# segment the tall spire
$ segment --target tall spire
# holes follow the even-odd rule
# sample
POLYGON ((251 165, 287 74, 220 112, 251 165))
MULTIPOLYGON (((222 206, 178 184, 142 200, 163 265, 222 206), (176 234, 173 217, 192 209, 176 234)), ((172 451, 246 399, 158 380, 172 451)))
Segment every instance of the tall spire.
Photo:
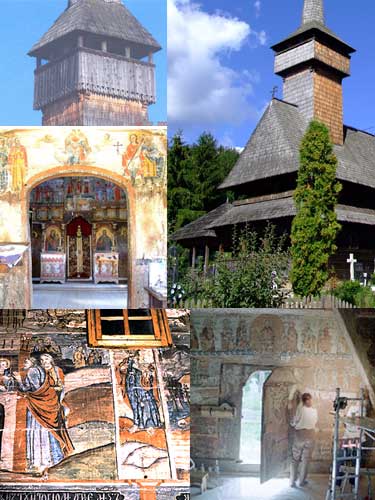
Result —
POLYGON ((302 25, 304 25, 313 22, 317 22, 324 25, 325 24, 323 0, 304 0, 304 4, 302 21, 302 25))

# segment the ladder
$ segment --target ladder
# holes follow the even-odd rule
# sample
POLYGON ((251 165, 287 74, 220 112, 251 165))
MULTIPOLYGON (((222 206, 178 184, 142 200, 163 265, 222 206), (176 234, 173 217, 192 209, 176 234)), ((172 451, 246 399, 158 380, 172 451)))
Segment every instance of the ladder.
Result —
MULTIPOLYGON (((359 487, 361 471, 362 452, 366 449, 362 445, 365 432, 359 421, 370 419, 364 419, 365 400, 363 388, 361 394, 360 398, 352 398, 342 397, 340 388, 336 388, 336 399, 333 404, 334 412, 334 424, 333 447, 332 453, 333 455, 329 486, 326 496, 326 500, 337 500, 341 499, 360 500, 359 493, 359 487), (342 456, 340 445, 340 423, 347 423, 357 426, 360 431, 356 447, 353 449, 355 453, 350 456, 342 456), (355 401, 360 402, 360 419, 345 417, 339 413, 346 409, 349 401, 355 401), (354 463, 354 467, 343 467, 339 475, 337 470, 347 462, 354 463), (347 491, 347 485, 350 490, 350 479, 354 480, 354 486, 351 491, 347 491)), ((375 426, 373 431, 375 434, 375 426)))

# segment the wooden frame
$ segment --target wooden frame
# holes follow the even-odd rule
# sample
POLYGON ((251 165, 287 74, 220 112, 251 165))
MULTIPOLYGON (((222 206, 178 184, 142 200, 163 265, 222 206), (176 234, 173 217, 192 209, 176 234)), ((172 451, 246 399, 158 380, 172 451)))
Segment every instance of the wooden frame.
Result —
POLYGON ((126 348, 130 349, 149 348, 167 347, 172 345, 172 339, 165 310, 163 309, 149 309, 150 315, 129 315, 129 309, 118 310, 118 315, 114 316, 102 316, 102 310, 87 310, 87 320, 88 342, 89 346, 93 347, 114 348, 126 348), (117 335, 104 335, 102 327, 104 321, 123 321, 124 328, 124 332, 117 335), (152 326, 153 334, 135 334, 131 332, 130 321, 149 321, 152 326))

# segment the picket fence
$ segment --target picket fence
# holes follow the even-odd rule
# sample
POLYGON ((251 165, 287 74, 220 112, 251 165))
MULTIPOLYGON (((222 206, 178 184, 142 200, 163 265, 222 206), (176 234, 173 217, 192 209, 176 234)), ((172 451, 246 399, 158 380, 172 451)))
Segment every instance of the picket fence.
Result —
MULTIPOLYGON (((283 309, 322 309, 326 310, 341 309, 353 309, 357 308, 350 303, 342 300, 332 295, 326 295, 316 298, 312 297, 300 299, 301 298, 286 298, 280 308, 283 309)), ((197 309, 212 308, 212 302, 206 299, 197 299, 189 298, 179 302, 177 305, 170 305, 170 307, 178 309, 197 309)))

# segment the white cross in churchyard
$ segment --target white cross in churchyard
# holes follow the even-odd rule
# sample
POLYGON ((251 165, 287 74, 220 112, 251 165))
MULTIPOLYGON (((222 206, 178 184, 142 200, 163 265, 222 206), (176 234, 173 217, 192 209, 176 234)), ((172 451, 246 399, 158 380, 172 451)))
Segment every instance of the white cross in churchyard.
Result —
POLYGON ((349 256, 349 259, 347 259, 347 263, 351 264, 350 265, 350 280, 353 281, 355 280, 355 273, 354 264, 357 263, 357 259, 354 259, 354 254, 351 253, 349 256))

